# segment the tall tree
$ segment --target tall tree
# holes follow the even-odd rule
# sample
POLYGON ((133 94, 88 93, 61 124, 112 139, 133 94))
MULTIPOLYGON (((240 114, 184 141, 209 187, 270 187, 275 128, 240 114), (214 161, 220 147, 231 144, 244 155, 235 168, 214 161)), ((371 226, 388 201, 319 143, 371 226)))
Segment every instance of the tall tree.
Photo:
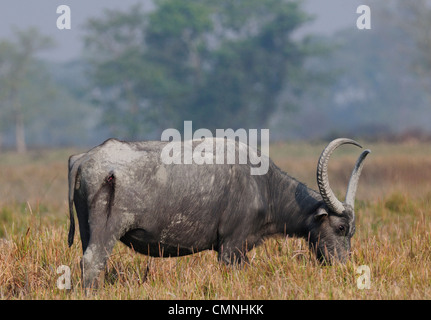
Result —
POLYGON ((147 64, 144 58, 144 42, 145 14, 139 5, 134 5, 129 11, 121 12, 113 10, 105 10, 103 19, 94 18, 88 21, 86 27, 89 31, 85 38, 88 60, 91 67, 89 74, 95 85, 93 96, 94 103, 102 108, 103 112, 102 119, 103 123, 108 126, 111 132, 116 135, 128 138, 133 138, 141 134, 140 126, 145 127, 146 123, 142 116, 146 107, 145 101, 141 100, 140 88, 137 86, 145 87, 145 77, 148 77, 147 64))
POLYGON ((382 10, 386 11, 386 13, 395 11, 395 14, 391 15, 393 20, 392 23, 396 25, 405 35, 411 39, 411 45, 404 49, 405 50, 404 54, 409 54, 412 59, 411 67, 414 72, 421 77, 427 87, 428 93, 431 82, 431 32, 431 0, 419 0, 412 2, 396 0, 392 0, 392 9, 388 3, 382 10))
POLYGON ((40 51, 49 48, 53 45, 53 41, 49 38, 40 34, 38 30, 34 28, 26 30, 15 30, 14 33, 15 42, 10 42, 5 40, 0 43, 0 85, 2 88, 1 93, 3 100, 4 111, 8 110, 12 112, 15 126, 16 148, 18 153, 24 153, 27 149, 25 137, 25 129, 24 106, 22 105, 21 96, 26 87, 29 73, 34 64, 36 54, 40 51))
POLYGON ((338 73, 332 86, 328 88, 326 96, 311 106, 304 105, 303 111, 309 111, 304 115, 302 128, 298 128, 297 132, 302 131, 302 137, 323 136, 358 135, 375 137, 401 133, 413 129, 424 129, 429 131, 429 119, 431 112, 425 95, 430 92, 431 69, 427 69, 427 60, 431 47, 427 47, 425 39, 431 28, 423 28, 427 24, 431 26, 429 17, 431 1, 420 0, 411 2, 399 0, 389 0, 372 4, 373 23, 371 30, 359 31, 355 28, 348 27, 335 33, 330 40, 336 48, 330 57, 320 60, 321 67, 338 73), (316 112, 318 102, 321 113, 316 112), (319 115, 318 122, 312 119, 319 115), (428 86, 426 81, 420 80, 428 78, 428 86))
POLYGON ((126 138, 138 138, 147 132, 172 127, 181 129, 184 120, 193 120, 197 127, 206 127, 210 129, 228 127, 262 127, 266 125, 270 115, 279 107, 292 108, 285 98, 287 91, 297 95, 309 72, 303 65, 307 59, 318 53, 308 40, 295 40, 293 33, 310 18, 301 10, 300 1, 284 0, 221 0, 216 2, 207 0, 156 0, 154 10, 146 13, 138 5, 125 12, 106 11, 102 18, 91 19, 87 25, 87 45, 91 66, 91 75, 95 85, 96 99, 103 110, 105 124, 111 127, 113 133, 126 138))
POLYGON ((310 46, 310 41, 295 40, 292 35, 294 31, 310 19, 305 13, 301 11, 299 2, 295 1, 261 0, 256 1, 241 0, 237 1, 223 1, 218 14, 218 19, 223 31, 220 43, 212 57, 212 72, 207 80, 208 104, 212 105, 211 110, 219 114, 221 125, 233 127, 262 127, 266 125, 269 118, 280 104, 285 109, 292 109, 290 101, 285 99, 287 90, 297 94, 304 78, 309 78, 304 63, 306 59, 319 52, 310 46))

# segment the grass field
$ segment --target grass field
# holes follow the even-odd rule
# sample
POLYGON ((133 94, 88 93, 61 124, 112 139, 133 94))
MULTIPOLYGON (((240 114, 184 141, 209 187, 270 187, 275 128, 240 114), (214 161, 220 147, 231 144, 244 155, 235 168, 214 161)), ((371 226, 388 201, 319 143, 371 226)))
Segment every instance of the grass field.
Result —
MULTIPOLYGON (((135 253, 120 243, 116 245, 106 268, 104 286, 88 298, 81 288, 79 262, 82 254, 78 235, 72 248, 67 247, 68 218, 67 197, 67 158, 77 150, 32 151, 25 156, 9 153, 0 154, 0 299, 7 299, 395 299, 431 299, 431 144, 364 144, 373 151, 366 161, 356 199, 356 233, 352 240, 352 258, 344 265, 322 266, 317 263, 304 240, 282 237, 268 240, 261 246, 248 253, 251 264, 241 269, 231 268, 218 263, 216 253, 210 251, 179 258, 152 258, 135 253), (71 273, 71 290, 58 289, 57 280, 62 274, 56 270, 61 265, 69 266, 71 273), (370 268, 369 289, 357 288, 366 273, 358 273, 362 264, 370 268)), ((280 144, 271 145, 270 155, 276 164, 296 178, 316 189, 315 174, 317 160, 324 144, 280 144)), ((335 152, 330 162, 330 182, 339 197, 343 198, 351 170, 360 151, 352 146, 345 146, 335 152)))

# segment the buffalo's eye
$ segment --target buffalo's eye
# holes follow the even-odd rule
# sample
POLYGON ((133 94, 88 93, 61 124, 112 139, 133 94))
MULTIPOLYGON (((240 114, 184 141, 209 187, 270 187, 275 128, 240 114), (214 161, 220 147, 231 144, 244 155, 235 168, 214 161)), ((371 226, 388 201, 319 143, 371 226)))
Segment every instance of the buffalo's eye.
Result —
POLYGON ((339 225, 338 227, 339 231, 344 232, 345 230, 345 226, 343 225, 339 225))

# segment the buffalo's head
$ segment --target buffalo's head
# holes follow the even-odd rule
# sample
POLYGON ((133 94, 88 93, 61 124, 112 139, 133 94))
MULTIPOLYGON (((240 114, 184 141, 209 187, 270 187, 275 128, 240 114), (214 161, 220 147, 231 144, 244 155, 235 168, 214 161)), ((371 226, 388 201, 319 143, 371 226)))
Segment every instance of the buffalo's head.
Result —
POLYGON ((319 260, 330 263, 336 261, 345 262, 349 256, 351 245, 351 239, 355 232, 355 215, 354 208, 355 196, 359 179, 366 156, 370 153, 370 150, 365 150, 359 157, 352 172, 344 202, 339 201, 329 186, 328 173, 328 163, 331 153, 338 147, 344 144, 352 144, 361 147, 358 143, 353 140, 342 138, 333 141, 324 149, 319 159, 317 169, 317 182, 322 200, 321 204, 309 219, 309 242, 310 246, 315 252, 319 260))

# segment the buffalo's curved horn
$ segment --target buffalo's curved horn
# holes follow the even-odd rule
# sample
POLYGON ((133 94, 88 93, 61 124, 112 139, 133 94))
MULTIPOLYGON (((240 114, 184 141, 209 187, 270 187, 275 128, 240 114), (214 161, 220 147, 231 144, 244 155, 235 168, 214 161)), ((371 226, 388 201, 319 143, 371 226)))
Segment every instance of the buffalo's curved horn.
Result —
MULTIPOLYGON (((331 211, 337 214, 342 214, 345 209, 343 203, 339 201, 335 195, 330 187, 329 183, 328 174, 328 165, 329 159, 333 151, 340 146, 344 144, 352 144, 362 148, 356 141, 350 139, 344 138, 341 138, 331 141, 323 151, 319 159, 317 167, 317 182, 320 193, 325 203, 331 211)), ((352 182, 351 188, 353 197, 356 190, 355 186, 355 182, 353 182, 356 178, 357 174, 355 174, 355 178, 352 182)), ((349 196, 351 194, 348 192, 349 196)), ((361 164, 358 165, 361 167, 361 164)), ((357 186, 357 180, 356 183, 357 186)))
POLYGON ((352 172, 351 178, 350 178, 346 194, 345 203, 353 208, 354 208, 354 203, 359 179, 364 163, 364 161, 366 157, 371 152, 368 148, 367 150, 363 151, 359 157, 352 172))

